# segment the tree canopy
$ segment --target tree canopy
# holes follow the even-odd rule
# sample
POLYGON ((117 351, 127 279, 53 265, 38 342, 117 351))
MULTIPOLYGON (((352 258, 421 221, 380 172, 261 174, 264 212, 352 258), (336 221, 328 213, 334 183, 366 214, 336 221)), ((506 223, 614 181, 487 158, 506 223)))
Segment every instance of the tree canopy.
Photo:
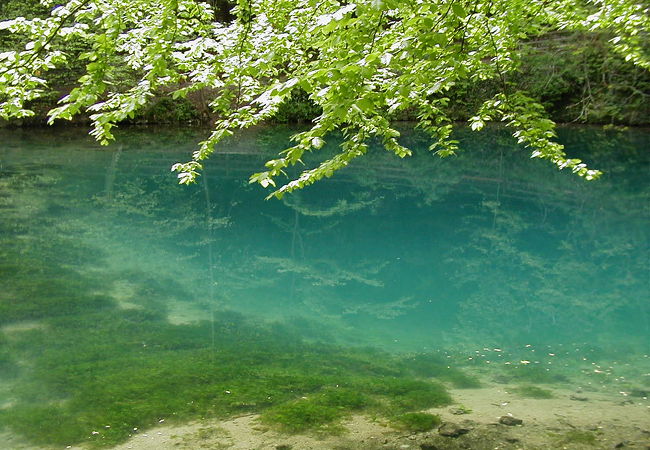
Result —
POLYGON ((650 71, 650 5, 643 0, 237 0, 232 12, 234 19, 217 21, 211 2, 191 0, 41 0, 51 11, 48 18, 15 18, 0 22, 0 31, 25 35, 25 47, 0 53, 0 118, 23 117, 32 114, 29 103, 43 95, 49 73, 78 57, 86 61, 85 72, 49 114, 50 122, 89 113, 94 127, 90 133, 104 144, 113 139, 112 129, 121 121, 133 116, 155 96, 168 95, 176 99, 200 90, 212 96, 210 106, 218 118, 210 135, 199 146, 189 162, 174 164, 180 183, 191 183, 198 176, 202 161, 210 156, 219 142, 236 130, 257 124, 271 117, 298 87, 323 111, 308 130, 294 134, 292 145, 266 164, 266 170, 251 176, 251 180, 271 189, 277 197, 329 176, 368 151, 369 139, 378 139, 387 150, 403 158, 412 152, 401 144, 393 119, 406 110, 417 117, 418 125, 431 136, 430 150, 444 157, 458 152, 458 144, 453 138, 448 93, 455 85, 495 80, 500 92, 484 101, 470 120, 470 128, 478 131, 489 121, 501 121, 511 128, 515 138, 533 154, 588 179, 598 178, 600 172, 566 155, 562 146, 555 141, 554 123, 548 119, 538 99, 515 88, 510 78, 520 67, 523 43, 552 32, 576 32, 604 34, 612 49, 634 65, 650 71), (278 181, 288 167, 301 163, 304 154, 322 148, 329 134, 338 130, 344 136, 338 152, 288 181, 278 181), (66 47, 72 42, 83 43, 84 51, 75 57, 66 47), (126 70, 132 75, 130 84, 115 79, 126 70))

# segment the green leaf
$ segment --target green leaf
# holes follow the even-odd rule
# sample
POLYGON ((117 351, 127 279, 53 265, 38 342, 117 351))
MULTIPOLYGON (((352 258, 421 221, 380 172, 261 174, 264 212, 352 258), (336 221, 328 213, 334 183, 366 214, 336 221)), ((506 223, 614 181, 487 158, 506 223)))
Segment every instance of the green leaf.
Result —
POLYGON ((462 19, 463 19, 467 16, 467 12, 465 8, 460 3, 454 2, 451 7, 454 14, 458 17, 462 19))
MULTIPOLYGON (((459 150, 451 135, 451 119, 475 103, 485 102, 469 121, 470 129, 480 131, 488 120, 501 120, 511 128, 517 140, 534 155, 591 180, 600 173, 569 157, 555 140, 554 126, 535 97, 518 93, 515 84, 520 77, 533 40, 545 43, 547 35, 584 36, 584 42, 601 41, 619 55, 608 79, 607 95, 632 95, 625 105, 644 102, 646 72, 650 65, 646 42, 648 19, 638 0, 588 1, 583 9, 574 0, 490 2, 459 0, 405 2, 397 0, 350 2, 308 0, 234 3, 241 20, 216 24, 210 2, 190 0, 142 0, 62 1, 46 0, 54 8, 50 17, 18 18, 0 22, 3 36, 20 44, 4 47, 18 50, 0 52, 0 116, 21 117, 32 113, 27 106, 46 92, 46 82, 61 76, 61 66, 66 60, 78 66, 79 74, 65 81, 73 89, 50 114, 50 119, 70 119, 88 110, 92 115, 94 137, 103 142, 112 139, 111 128, 163 95, 175 100, 198 92, 190 98, 210 108, 204 115, 216 118, 213 133, 193 152, 195 162, 209 157, 223 138, 238 129, 255 126, 274 116, 281 104, 294 105, 293 93, 305 91, 318 108, 310 130, 300 135, 295 146, 269 163, 267 172, 253 178, 267 188, 292 165, 301 163, 304 151, 321 148, 329 132, 342 131, 344 138, 338 153, 285 184, 274 194, 279 196, 308 185, 345 167, 352 158, 364 154, 367 142, 375 136, 383 142, 386 149, 401 157, 409 155, 409 149, 400 145, 390 131, 395 112, 416 112, 420 127, 430 135, 431 150, 447 156, 459 150), (493 89, 497 94, 487 103, 480 96, 493 89), (455 101, 443 98, 449 90, 455 101), (625 77, 633 72, 634 81, 625 77)), ((551 98, 567 96, 565 85, 558 88, 542 67, 538 82, 549 89, 536 95, 551 98)), ((179 182, 190 183, 198 174, 200 166, 183 166, 179 182)), ((561 71, 575 71, 573 58, 564 58, 561 71)), ((611 63, 583 64, 587 72, 611 63)), ((554 54, 541 45, 535 54, 554 54)), ((619 110, 606 113, 618 120, 619 110)))

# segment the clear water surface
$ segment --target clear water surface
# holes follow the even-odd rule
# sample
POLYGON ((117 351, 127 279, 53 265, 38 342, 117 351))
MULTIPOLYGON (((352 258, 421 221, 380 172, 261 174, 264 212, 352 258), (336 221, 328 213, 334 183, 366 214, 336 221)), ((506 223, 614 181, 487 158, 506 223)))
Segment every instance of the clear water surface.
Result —
MULTIPOLYGON (((280 200, 264 200, 266 193, 247 178, 286 143, 291 129, 257 128, 226 142, 208 163, 196 186, 179 186, 169 169, 172 163, 186 159, 203 134, 197 130, 126 129, 110 147, 99 147, 81 130, 1 130, 0 139, 0 427, 37 445, 95 442, 107 445, 124 440, 132 428, 152 426, 162 417, 228 416, 243 411, 272 411, 308 392, 322 392, 339 377, 352 388, 368 376, 379 383, 366 394, 397 398, 384 385, 405 377, 413 381, 441 377, 434 372, 441 364, 482 380, 502 378, 515 382, 525 369, 533 382, 588 380, 607 389, 643 392, 650 387, 650 182, 650 131, 612 131, 568 126, 559 132, 568 152, 607 172, 601 180, 589 183, 527 156, 502 129, 493 129, 479 134, 458 130, 463 149, 456 158, 440 159, 426 152, 427 138, 407 128, 402 138, 416 149, 414 157, 400 160, 377 147, 336 176, 280 200)), ((314 164, 321 155, 314 154, 305 163, 314 164)), ((337 145, 334 136, 325 152, 337 145)))

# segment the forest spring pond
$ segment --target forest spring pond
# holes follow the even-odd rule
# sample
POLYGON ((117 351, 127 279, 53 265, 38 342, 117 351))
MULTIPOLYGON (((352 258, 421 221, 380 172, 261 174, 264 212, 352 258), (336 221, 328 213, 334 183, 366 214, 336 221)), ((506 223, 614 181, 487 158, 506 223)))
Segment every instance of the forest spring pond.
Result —
MULTIPOLYGON (((405 128, 402 138, 416 149, 414 157, 401 160, 377 147, 336 176, 280 200, 263 200, 268 193, 247 179, 287 143, 291 130, 277 127, 253 129, 222 145, 194 186, 179 186, 169 166, 187 158, 203 135, 200 130, 124 129, 110 147, 99 147, 80 129, 0 130, 0 448, 114 446, 160 423, 180 423, 205 418, 225 419, 260 412, 259 425, 284 433, 343 433, 345 419, 360 413, 398 429, 438 426, 439 418, 415 413, 442 411, 480 395, 468 394, 492 387, 510 401, 536 405, 574 396, 572 405, 590 408, 582 398, 608 394, 623 423, 649 422, 650 354, 650 132, 571 127, 559 129, 569 154, 607 172, 600 181, 586 182, 516 149, 507 133, 497 128, 480 133, 457 130, 462 150, 456 158, 440 159, 428 153, 425 136, 405 128)), ((546 436, 555 445, 568 445, 570 438, 598 444, 604 437, 583 434, 546 436)), ((635 443, 644 436, 628 436, 635 443)))

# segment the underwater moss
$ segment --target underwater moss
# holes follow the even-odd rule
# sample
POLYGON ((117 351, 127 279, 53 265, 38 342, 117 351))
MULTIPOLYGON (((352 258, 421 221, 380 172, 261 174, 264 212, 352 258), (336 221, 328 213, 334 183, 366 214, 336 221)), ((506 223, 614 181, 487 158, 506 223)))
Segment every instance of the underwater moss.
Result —
POLYGON ((356 411, 365 411, 387 416, 445 404, 452 401, 442 384, 413 378, 399 360, 388 354, 304 342, 295 333, 276 324, 269 326, 248 322, 241 315, 226 311, 214 313, 214 321, 183 325, 170 325, 161 313, 142 310, 113 310, 42 319, 43 326, 24 332, 9 344, 8 351, 30 361, 32 367, 28 377, 22 377, 13 392, 19 401, 0 415, 0 423, 39 445, 68 445, 84 442, 99 446, 111 446, 127 439, 134 428, 144 429, 154 426, 163 418, 168 422, 206 417, 227 417, 244 412, 261 412, 264 421, 286 431, 335 430, 340 419, 356 411))
POLYGON ((281 404, 264 412, 261 417, 263 423, 276 426, 285 431, 296 432, 311 430, 324 430, 323 426, 328 425, 328 431, 337 431, 336 427, 331 427, 339 420, 354 411, 360 411, 375 404, 374 400, 362 393, 351 389, 336 387, 325 389, 297 400, 281 404))
POLYGON ((413 432, 424 432, 432 429, 441 424, 441 418, 437 415, 426 413, 416 412, 414 413, 406 413, 395 417, 392 421, 393 426, 400 429, 413 432))
POLYGON ((5 378, 13 377, 17 373, 18 369, 15 362, 14 358, 10 352, 8 348, 8 343, 6 339, 0 330, 0 376, 5 378))
POLYGON ((73 314, 82 314, 88 311, 111 308, 114 304, 112 299, 97 292, 107 285, 105 277, 80 275, 71 262, 101 265, 101 251, 88 248, 64 238, 40 236, 32 238, 31 242, 20 245, 12 239, 1 240, 3 251, 0 255, 0 282, 4 288, 0 300, 0 324, 73 314))
POLYGON ((352 410, 361 410, 376 403, 373 400, 361 392, 355 390, 336 387, 338 388, 328 388, 321 392, 318 402, 324 405, 352 410))
POLYGON ((295 433, 310 430, 322 430, 325 425, 331 424, 342 418, 343 412, 341 409, 321 404, 320 402, 307 398, 297 400, 293 402, 283 404, 265 411, 261 417, 261 422, 278 426, 284 431, 295 433))
MULTIPOLYGON (((98 309, 105 309, 112 306, 112 300, 105 296, 97 295, 85 296, 73 295, 61 297, 48 295, 38 296, 33 296, 28 293, 23 292, 14 297, 15 301, 5 301, 0 304, 0 323, 9 323, 21 321, 27 321, 47 317, 48 312, 54 309, 58 309, 57 315, 75 314, 91 308, 98 309), (29 302, 24 300, 29 298, 29 302)), ((44 286, 42 288, 45 292, 48 288, 44 286)))
POLYGON ((354 412, 370 412, 388 417, 450 402, 450 397, 442 384, 420 379, 434 376, 415 370, 404 360, 377 350, 347 348, 304 340, 299 326, 254 323, 231 311, 215 311, 213 320, 181 325, 169 324, 165 309, 170 297, 187 298, 191 296, 176 281, 160 276, 153 278, 137 271, 120 271, 98 275, 83 274, 65 265, 50 264, 59 249, 71 264, 75 258, 101 266, 101 254, 94 260, 88 256, 93 251, 77 244, 66 254, 65 243, 52 238, 42 250, 45 259, 9 246, 0 260, 9 270, 0 274, 6 290, 0 301, 0 324, 38 319, 38 327, 25 329, 2 341, 0 366, 6 376, 16 369, 15 360, 25 361, 29 368, 13 380, 12 405, 0 411, 0 428, 8 428, 36 445, 63 446, 86 443, 93 446, 111 447, 129 438, 135 428, 143 430, 156 425, 163 418, 167 423, 209 417, 228 417, 245 412, 260 412, 264 422, 290 432, 336 430, 341 419, 354 412), (138 299, 139 309, 121 309, 109 294, 115 281, 129 284, 129 293, 138 299))
POLYGON ((560 436, 560 443, 563 445, 577 444, 590 445, 595 445, 597 442, 597 437, 595 433, 590 431, 580 430, 572 430, 567 432, 560 436))
POLYGON ((380 395, 385 397, 393 411, 399 411, 404 412, 440 406, 445 406, 451 404, 451 398, 444 386, 438 383, 406 378, 385 377, 380 379, 373 380, 365 389, 375 394, 380 395))
POLYGON ((416 354, 403 359, 405 366, 415 375, 419 377, 430 377, 442 381, 451 383, 454 387, 467 389, 480 387, 481 383, 476 377, 468 375, 460 370, 452 367, 445 361, 437 355, 427 354, 416 354))
POLYGON ((92 434, 91 424, 86 425, 75 417, 75 413, 66 408, 58 406, 28 405, 22 405, 8 410, 0 410, 0 424, 10 427, 14 432, 27 437, 33 444, 64 446, 74 442, 79 443, 87 440, 92 434))
POLYGON ((127 440, 135 428, 143 430, 157 425, 162 418, 168 423, 205 418, 225 418, 248 412, 261 413, 263 422, 289 432, 336 431, 341 419, 358 412, 388 417, 451 403, 445 387, 431 378, 443 379, 457 386, 464 375, 443 367, 437 359, 418 354, 417 363, 375 349, 343 347, 329 344, 333 339, 326 333, 306 332, 313 325, 294 320, 288 324, 251 322, 240 314, 225 310, 213 311, 209 320, 174 326, 167 320, 167 305, 172 301, 200 301, 178 280, 165 274, 107 267, 106 254, 81 240, 65 238, 54 222, 30 223, 31 235, 42 233, 28 241, 9 238, 0 247, 0 281, 4 287, 0 297, 0 325, 38 320, 38 326, 21 330, 0 342, 0 369, 5 377, 18 369, 20 374, 12 379, 11 403, 0 411, 0 426, 18 434, 34 445, 61 446, 81 444, 109 447, 127 440), (137 304, 137 309, 120 309, 120 302, 137 304))
MULTIPOLYGON (((0 350, 0 371, 5 372, 11 367, 13 366, 13 359, 7 350, 0 350)), ((0 344, 1 346, 2 342, 0 339, 0 344)))
POLYGON ((552 391, 535 386, 531 385, 522 385, 512 389, 513 392, 522 397, 528 398, 541 399, 547 399, 554 398, 554 395, 552 391))

